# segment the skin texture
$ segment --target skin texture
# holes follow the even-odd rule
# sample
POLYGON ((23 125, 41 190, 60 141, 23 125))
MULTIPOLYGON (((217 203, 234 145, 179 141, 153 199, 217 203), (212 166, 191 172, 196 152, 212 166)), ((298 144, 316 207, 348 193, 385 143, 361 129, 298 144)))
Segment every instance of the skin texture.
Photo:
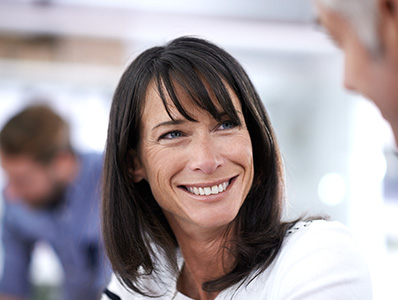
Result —
POLYGON ((344 84, 347 89, 360 93, 374 102, 380 110, 383 116, 391 125, 396 141, 398 141, 398 0, 377 0, 380 17, 378 29, 379 33, 381 52, 376 55, 371 53, 362 43, 346 18, 339 13, 326 8, 316 0, 319 19, 337 45, 344 52, 345 60, 344 84))
POLYGON ((254 169, 252 147, 250 136, 245 124, 238 98, 232 94, 233 103, 238 112, 242 125, 240 126, 234 124, 226 118, 220 122, 216 120, 207 112, 192 105, 185 95, 179 92, 179 98, 184 106, 197 122, 188 121, 169 103, 174 123, 168 115, 158 94, 153 85, 150 85, 148 91, 142 118, 138 153, 133 154, 135 168, 132 175, 135 182, 142 180, 148 181, 155 199, 163 210, 177 239, 185 260, 185 264, 178 283, 179 290, 187 295, 196 299, 213 299, 217 295, 205 293, 201 287, 202 282, 225 273, 227 257, 220 254, 220 245, 224 241, 226 229, 235 218, 252 185, 254 169), (215 195, 195 195, 187 191, 186 187, 210 187, 224 182, 231 182, 226 190, 215 195))

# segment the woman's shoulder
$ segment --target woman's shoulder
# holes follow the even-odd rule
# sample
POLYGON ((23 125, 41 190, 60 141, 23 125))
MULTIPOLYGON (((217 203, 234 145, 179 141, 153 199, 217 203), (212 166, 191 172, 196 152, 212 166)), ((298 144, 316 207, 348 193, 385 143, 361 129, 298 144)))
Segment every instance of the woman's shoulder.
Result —
POLYGON ((347 226, 337 221, 317 220, 312 220, 308 221, 300 221, 291 226, 287 231, 284 243, 282 249, 288 249, 291 247, 298 248, 303 245, 306 250, 313 249, 317 247, 322 247, 326 245, 333 246, 332 249, 340 246, 343 244, 350 246, 355 247, 356 243, 354 238, 347 226), (309 247, 310 244, 313 247, 309 247))
POLYGON ((285 265, 294 264, 296 261, 307 262, 307 269, 312 267, 315 269, 329 268, 334 269, 340 268, 344 269, 350 266, 361 272, 367 273, 367 266, 362 256, 360 248, 348 227, 337 221, 316 220, 312 221, 302 221, 297 223, 288 230, 283 244, 277 259, 285 265))
POLYGON ((274 261, 266 271, 260 276, 263 287, 265 281, 267 299, 362 299, 371 299, 371 285, 368 267, 355 240, 350 231, 345 225, 336 221, 315 220, 313 221, 302 221, 297 223, 288 230, 283 245, 274 261))

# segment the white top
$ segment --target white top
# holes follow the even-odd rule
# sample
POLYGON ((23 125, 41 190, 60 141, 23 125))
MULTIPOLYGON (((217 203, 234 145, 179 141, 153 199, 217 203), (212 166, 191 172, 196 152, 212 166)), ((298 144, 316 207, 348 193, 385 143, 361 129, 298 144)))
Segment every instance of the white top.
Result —
MULTIPOLYGON (((248 285, 245 284, 241 287, 235 286, 223 291, 217 296, 216 300, 307 300, 368 300, 372 299, 371 281, 367 265, 361 256, 353 238, 347 228, 339 222, 318 220, 310 222, 301 222, 288 232, 282 247, 272 264, 248 285)), ((193 300, 176 290, 176 283, 173 275, 162 277, 162 281, 168 287, 169 291, 159 289, 159 285, 148 279, 148 285, 163 292, 163 296, 151 299, 169 300, 193 300)), ((107 289, 124 300, 135 300, 150 299, 128 291, 118 281, 114 275, 107 289)), ((104 295, 101 300, 107 300, 111 299, 104 295)))

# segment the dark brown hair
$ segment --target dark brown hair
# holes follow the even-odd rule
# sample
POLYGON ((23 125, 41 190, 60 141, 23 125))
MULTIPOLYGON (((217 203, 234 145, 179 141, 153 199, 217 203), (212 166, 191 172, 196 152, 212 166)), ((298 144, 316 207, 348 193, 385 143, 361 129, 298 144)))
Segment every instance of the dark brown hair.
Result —
POLYGON ((220 291, 235 284, 244 282, 253 271, 260 273, 272 262, 280 247, 289 224, 282 223, 281 218, 284 185, 281 159, 272 128, 265 109, 252 83, 239 63, 224 50, 205 40, 191 37, 182 37, 172 41, 163 47, 155 47, 147 50, 137 57, 126 69, 115 92, 111 109, 104 168, 104 182, 102 210, 103 232, 106 249, 116 275, 127 287, 141 294, 150 295, 150 290, 139 282, 142 274, 155 276, 157 271, 155 253, 167 260, 169 266, 173 266, 177 277, 176 250, 178 245, 163 213, 153 196, 147 182, 133 183, 128 170, 133 167, 129 162, 129 150, 137 148, 141 115, 145 101, 148 85, 153 82, 157 85, 159 93, 167 109, 165 92, 184 117, 194 121, 182 107, 176 93, 176 85, 183 88, 194 104, 207 111, 216 119, 221 119, 221 113, 225 113, 235 122, 239 124, 238 117, 226 87, 230 87, 239 99, 252 141, 254 162, 254 178, 252 187, 234 222, 233 232, 234 240, 225 245, 235 258, 235 263, 231 271, 218 279, 203 283, 203 289, 207 291, 220 291), (223 111, 217 111, 214 101, 218 101, 223 111))
POLYGON ((63 119, 48 106, 43 104, 40 104, 27 107, 9 119, 0 132, 0 149, 5 154, 14 156, 19 155, 26 155, 43 164, 50 162, 55 155, 61 151, 72 151, 69 135, 69 126, 63 119))

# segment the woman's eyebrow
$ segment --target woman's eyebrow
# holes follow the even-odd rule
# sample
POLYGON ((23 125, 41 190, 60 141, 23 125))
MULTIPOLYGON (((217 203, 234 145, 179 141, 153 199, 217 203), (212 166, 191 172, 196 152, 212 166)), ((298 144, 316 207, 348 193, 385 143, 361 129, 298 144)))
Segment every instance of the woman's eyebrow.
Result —
POLYGON ((175 120, 171 120, 163 122, 162 122, 156 125, 151 129, 154 130, 160 127, 164 126, 177 125, 187 122, 187 120, 185 119, 173 119, 175 120))
MULTIPOLYGON (((184 118, 185 119, 178 119, 170 120, 159 123, 152 128, 152 131, 158 129, 159 127, 168 126, 183 124, 183 123, 188 122, 188 120, 184 118)), ((228 114, 224 112, 219 116, 222 118, 226 116, 228 116, 228 114)), ((239 110, 235 111, 239 114, 241 114, 243 117, 243 113, 239 110)))

